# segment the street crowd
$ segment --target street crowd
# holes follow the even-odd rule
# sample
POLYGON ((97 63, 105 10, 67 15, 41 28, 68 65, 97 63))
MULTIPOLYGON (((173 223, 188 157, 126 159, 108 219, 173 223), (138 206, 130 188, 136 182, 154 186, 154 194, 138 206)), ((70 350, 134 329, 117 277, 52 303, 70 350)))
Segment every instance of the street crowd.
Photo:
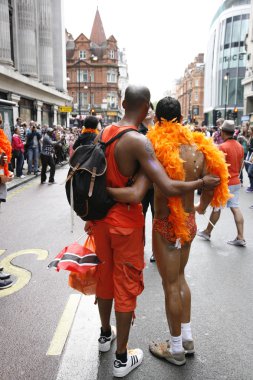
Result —
MULTIPOLYGON (((6 183, 11 181, 15 178, 22 180, 27 176, 40 176, 42 185, 47 182, 47 169, 49 165, 50 170, 48 184, 52 185, 56 183, 54 178, 55 174, 56 165, 61 165, 67 163, 73 152, 79 145, 92 142, 96 136, 99 123, 96 117, 90 116, 84 121, 84 125, 80 127, 67 128, 60 125, 54 125, 51 127, 47 125, 40 126, 35 121, 25 122, 21 118, 17 118, 15 126, 13 128, 12 140, 10 143, 6 137, 5 142, 11 146, 11 158, 8 163, 5 154, 5 148, 1 138, 0 143, 0 207, 2 202, 6 202, 7 194, 6 183), (4 166, 8 166, 8 174, 4 172, 4 166)), ((0 267, 0 290, 12 286, 13 282, 10 275, 4 272, 4 268, 0 267)), ((2 116, 0 113, 0 129, 3 125, 2 116)), ((1 129, 2 135, 4 135, 3 129, 1 129)))
MULTIPOLYGON (((153 234, 151 262, 156 262, 163 284, 166 313, 170 332, 169 341, 151 343, 149 347, 151 354, 177 366, 185 365, 187 356, 194 354, 195 350, 191 327, 191 295, 184 271, 188 261, 192 241, 196 234, 209 242, 213 228, 218 221, 222 210, 226 206, 231 209, 237 229, 237 236, 226 243, 245 248, 244 221, 239 205, 239 193, 243 183, 243 166, 249 178, 250 185, 245 191, 253 193, 253 126, 246 124, 236 128, 234 120, 218 119, 215 127, 208 129, 203 122, 200 127, 197 122, 191 125, 183 122, 180 103, 171 97, 165 97, 158 102, 155 110, 150 101, 150 91, 145 87, 129 86, 126 91, 124 102, 125 115, 119 122, 105 128, 101 139, 106 143, 128 128, 132 129, 113 142, 106 151, 107 167, 107 190, 116 203, 109 211, 104 219, 86 222, 85 231, 94 237, 97 256, 103 264, 99 268, 96 296, 101 322, 101 333, 99 339, 99 351, 104 352, 109 351, 113 340, 117 340, 116 356, 113 365, 113 374, 117 377, 123 377, 140 365, 143 359, 142 349, 129 350, 127 346, 130 329, 136 306, 137 297, 143 290, 144 246, 143 231, 147 209, 150 205, 153 219, 153 234), (195 212, 203 215, 210 204, 213 208, 207 228, 203 231, 197 231, 195 212), (113 300, 115 310, 117 329, 110 323, 113 300), (194 205, 194 193, 196 189, 200 196, 198 205, 194 205), (131 180, 130 186, 125 186, 131 180)), ((12 139, 12 157, 9 168, 10 172, 15 171, 17 177, 22 179, 26 175, 40 175, 42 186, 47 180, 47 167, 50 166, 49 184, 54 184, 55 165, 65 163, 79 146, 93 144, 99 132, 100 126, 96 116, 87 116, 82 127, 73 129, 60 126, 38 126, 32 120, 28 125, 18 118, 12 139), (27 172, 24 174, 24 163, 27 159, 27 172)), ((4 289, 12 284, 11 277, 0 268, 0 287, 4 289)), ((8 176, 1 174, 1 186, 13 178, 12 174, 8 176)), ((4 190, 0 195, 0 201, 5 201, 4 190)))

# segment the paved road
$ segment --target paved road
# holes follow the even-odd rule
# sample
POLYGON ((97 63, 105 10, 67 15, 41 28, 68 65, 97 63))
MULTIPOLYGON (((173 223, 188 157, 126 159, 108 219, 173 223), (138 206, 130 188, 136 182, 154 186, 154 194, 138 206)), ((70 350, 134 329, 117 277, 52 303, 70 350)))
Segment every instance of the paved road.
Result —
MULTIPOLYGON (((48 263, 63 247, 73 241, 82 234, 82 222, 76 219, 74 233, 70 233, 70 214, 63 185, 57 184, 53 186, 39 184, 39 178, 8 192, 8 203, 2 207, 0 218, 1 222, 0 245, 0 259, 6 266, 12 256, 15 267, 9 266, 17 283, 8 291, 18 291, 3 297, 0 292, 0 327, 1 337, 0 380, 30 379, 35 380, 81 380, 112 379, 112 366, 114 347, 109 353, 99 356, 97 350, 97 337, 99 330, 97 307, 93 305, 93 297, 82 297, 67 287, 67 273, 62 272, 58 273, 46 269, 48 263)), ((247 207, 253 203, 252 194, 246 194, 242 188, 241 195, 241 202, 246 222, 245 233, 248 243, 246 248, 238 248, 227 245, 226 240, 235 238, 235 227, 229 210, 224 210, 210 243, 204 241, 199 238, 195 238, 187 271, 187 277, 192 290, 192 322, 197 352, 194 358, 189 359, 184 367, 178 368, 153 358, 148 351, 148 343, 155 338, 164 339, 168 337, 168 329, 164 312, 162 287, 155 264, 149 264, 151 246, 151 219, 149 214, 147 221, 147 241, 145 254, 147 265, 145 271, 146 288, 139 300, 135 323, 132 329, 129 343, 129 347, 140 347, 144 350, 145 358, 141 367, 128 376, 129 379, 181 379, 212 380, 220 379, 237 380, 253 380, 252 356, 253 352, 253 331, 252 327, 253 301, 252 293, 253 287, 253 248, 252 219, 253 211, 247 207)), ((57 170, 56 179, 60 184, 66 176, 67 168, 57 170)), ((198 224, 201 229, 206 223, 204 216, 198 216, 198 224)))

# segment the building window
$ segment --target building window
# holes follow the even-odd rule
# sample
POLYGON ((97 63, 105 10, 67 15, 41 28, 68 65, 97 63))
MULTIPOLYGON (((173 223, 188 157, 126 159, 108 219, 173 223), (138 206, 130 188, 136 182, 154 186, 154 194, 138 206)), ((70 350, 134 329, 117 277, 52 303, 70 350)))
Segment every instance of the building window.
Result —
POLYGON ((79 82, 79 72, 80 74, 80 82, 88 82, 88 71, 86 70, 77 70, 77 82, 79 82))
POLYGON ((199 85, 199 80, 197 79, 195 79, 195 87, 198 87, 199 85))
MULTIPOLYGON (((80 92, 80 103, 81 107, 84 107, 88 105, 88 95, 89 94, 80 92)), ((79 101, 79 93, 78 95, 78 103, 79 101)))
POLYGON ((115 59, 115 51, 114 50, 110 50, 109 53, 109 58, 111 59, 115 59))
POLYGON ((117 94, 113 92, 108 94, 107 95, 107 103, 109 106, 109 108, 117 108, 117 94))
POLYGON ((195 102, 196 101, 200 100, 199 99, 198 92, 196 91, 194 95, 195 102))
POLYGON ((117 71, 114 69, 110 69, 112 70, 108 70, 107 73, 107 82, 110 83, 116 83, 117 81, 117 71))
POLYGON ((90 72, 90 82, 94 82, 95 78, 94 80, 94 72, 90 72))
POLYGON ((79 53, 79 58, 82 59, 86 59, 86 51, 84 50, 80 50, 79 53))

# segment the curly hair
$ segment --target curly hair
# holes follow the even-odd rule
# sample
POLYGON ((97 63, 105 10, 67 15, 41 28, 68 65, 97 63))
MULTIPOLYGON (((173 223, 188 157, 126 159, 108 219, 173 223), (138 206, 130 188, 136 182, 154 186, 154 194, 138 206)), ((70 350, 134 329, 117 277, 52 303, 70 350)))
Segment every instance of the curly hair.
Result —
POLYGON ((174 98, 167 96, 162 99, 157 103, 156 110, 156 117, 160 122, 162 118, 168 121, 175 119, 176 119, 177 123, 181 121, 181 106, 178 100, 174 98))

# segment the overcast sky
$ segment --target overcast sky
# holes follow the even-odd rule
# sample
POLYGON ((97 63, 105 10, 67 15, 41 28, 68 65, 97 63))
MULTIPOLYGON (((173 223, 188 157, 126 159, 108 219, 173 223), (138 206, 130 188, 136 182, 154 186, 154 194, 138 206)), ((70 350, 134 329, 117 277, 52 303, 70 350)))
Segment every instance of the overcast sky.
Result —
POLYGON ((216 11, 222 0, 156 0, 150 1, 140 0, 64 0, 65 11, 64 13, 66 29, 76 38, 81 32, 89 38, 97 7, 98 6, 107 39, 111 34, 116 38, 120 49, 125 48, 127 56, 130 83, 147 85, 150 89, 153 101, 162 98, 167 90, 171 90, 174 80, 182 76, 187 65, 192 62, 198 53, 206 52, 210 23, 216 11))

